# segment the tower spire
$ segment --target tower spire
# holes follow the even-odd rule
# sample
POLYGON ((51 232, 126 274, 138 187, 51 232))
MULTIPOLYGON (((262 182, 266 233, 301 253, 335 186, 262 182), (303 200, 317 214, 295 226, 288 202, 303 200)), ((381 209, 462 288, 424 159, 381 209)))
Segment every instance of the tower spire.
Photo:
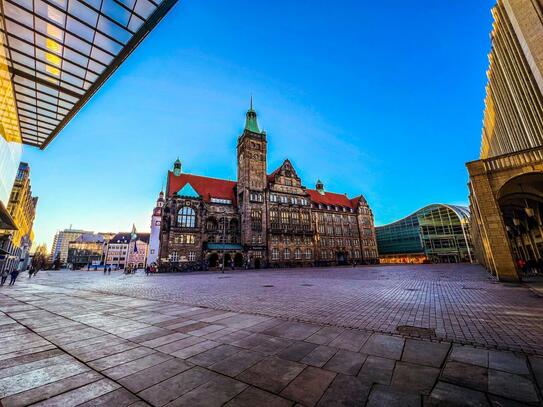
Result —
POLYGON ((259 129, 256 112, 253 107, 253 98, 251 93, 250 102, 250 107, 246 114, 245 129, 253 133, 263 134, 263 132, 259 129))

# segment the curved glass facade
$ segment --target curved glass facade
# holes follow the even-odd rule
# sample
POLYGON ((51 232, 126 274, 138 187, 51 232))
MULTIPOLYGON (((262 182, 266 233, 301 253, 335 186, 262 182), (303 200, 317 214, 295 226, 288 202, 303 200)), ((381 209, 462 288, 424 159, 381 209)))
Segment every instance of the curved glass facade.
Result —
POLYGON ((402 219, 387 225, 376 227, 377 244, 381 263, 418 263, 429 262, 436 263, 471 262, 473 250, 469 230, 469 220, 470 214, 468 208, 463 206, 439 204, 431 204, 402 219))

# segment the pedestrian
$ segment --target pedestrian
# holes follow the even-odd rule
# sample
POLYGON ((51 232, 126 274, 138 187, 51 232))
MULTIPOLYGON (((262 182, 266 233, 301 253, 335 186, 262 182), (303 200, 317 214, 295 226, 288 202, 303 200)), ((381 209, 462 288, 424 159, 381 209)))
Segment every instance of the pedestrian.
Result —
POLYGON ((145 275, 148 276, 149 276, 150 270, 150 266, 146 266, 145 271, 145 275))
POLYGON ((11 276, 9 286, 14 285, 17 278, 19 274, 19 271, 16 269, 10 273, 11 276))
POLYGON ((1 273, 1 277, 0 286, 3 286, 9 274, 9 271, 6 269, 4 269, 1 273))
POLYGON ((108 275, 112 274, 111 273, 111 266, 109 266, 108 269, 108 275))
POLYGON ((107 265, 104 265, 104 269, 103 272, 105 276, 107 272, 107 265))
POLYGON ((234 263, 233 259, 232 261, 231 259, 230 262, 231 270, 235 270, 234 263))

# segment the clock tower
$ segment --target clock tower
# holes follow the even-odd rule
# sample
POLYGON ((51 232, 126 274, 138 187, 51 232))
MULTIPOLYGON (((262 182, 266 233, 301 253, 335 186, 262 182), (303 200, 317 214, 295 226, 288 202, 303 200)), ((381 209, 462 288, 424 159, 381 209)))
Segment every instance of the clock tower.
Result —
POLYGON ((264 253, 260 251, 266 248, 266 214, 267 164, 267 147, 266 132, 259 129, 256 112, 253 108, 252 97, 250 107, 246 114, 245 126, 242 135, 238 138, 237 151, 238 178, 237 187, 237 194, 238 206, 241 216, 241 242, 249 251, 249 255, 264 260, 264 253))

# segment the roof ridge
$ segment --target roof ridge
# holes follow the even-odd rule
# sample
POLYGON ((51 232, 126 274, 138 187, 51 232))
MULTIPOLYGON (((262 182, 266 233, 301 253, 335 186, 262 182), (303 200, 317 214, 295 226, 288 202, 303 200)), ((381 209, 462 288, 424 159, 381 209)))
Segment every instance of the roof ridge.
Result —
POLYGON ((215 177, 210 176, 202 175, 187 173, 186 172, 181 174, 177 176, 170 170, 168 171, 173 174, 176 177, 181 177, 184 175, 188 176, 201 178, 212 179, 220 181, 224 181, 228 182, 237 183, 237 181, 234 181, 227 179, 215 177))

